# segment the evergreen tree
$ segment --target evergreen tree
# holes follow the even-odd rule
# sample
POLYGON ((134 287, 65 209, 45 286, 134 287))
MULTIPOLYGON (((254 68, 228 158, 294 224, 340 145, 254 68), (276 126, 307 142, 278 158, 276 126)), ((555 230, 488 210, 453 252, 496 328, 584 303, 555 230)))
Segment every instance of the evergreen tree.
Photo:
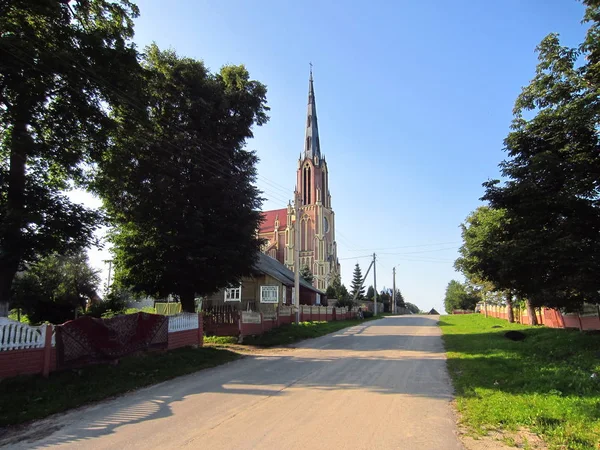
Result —
POLYGON ((369 286, 367 290, 366 297, 366 299, 372 301, 374 297, 374 290, 373 286, 369 286))
POLYGON ((361 269, 358 263, 357 263, 354 270, 353 274, 353 278, 351 286, 351 296, 352 298, 356 297, 357 300, 364 300, 365 296, 365 290, 363 284, 363 278, 361 269))
POLYGON ((312 284, 314 280, 314 276, 312 272, 308 266, 304 266, 301 270, 300 272, 300 276, 307 282, 311 284, 312 284))

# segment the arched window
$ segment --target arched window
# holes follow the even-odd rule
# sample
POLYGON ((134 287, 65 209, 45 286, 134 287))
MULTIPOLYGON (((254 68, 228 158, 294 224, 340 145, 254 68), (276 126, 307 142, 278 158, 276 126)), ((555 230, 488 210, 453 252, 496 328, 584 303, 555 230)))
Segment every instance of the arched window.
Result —
POLYGON ((310 152, 311 148, 311 137, 309 136, 307 136, 306 141, 306 151, 309 152, 310 152))
POLYGON ((307 127, 308 129, 311 125, 311 120, 312 116, 310 115, 308 115, 307 122, 307 127))
POLYGON ((307 164, 303 170, 303 200, 304 204, 311 204, 311 167, 307 164))

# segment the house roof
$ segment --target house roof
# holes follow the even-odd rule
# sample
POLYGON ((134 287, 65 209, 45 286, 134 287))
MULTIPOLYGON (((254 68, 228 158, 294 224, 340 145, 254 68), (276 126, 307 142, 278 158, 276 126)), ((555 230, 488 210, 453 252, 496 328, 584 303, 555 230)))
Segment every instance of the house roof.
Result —
POLYGON ((287 208, 280 209, 267 211, 262 212, 262 221, 258 231, 262 233, 267 232, 273 232, 275 224, 275 220, 278 218, 280 224, 279 227, 280 230, 286 228, 287 224, 287 208))
MULTIPOLYGON (((275 259, 263 253, 259 253, 259 257, 254 267, 257 271, 271 276, 287 286, 294 286, 295 276, 292 271, 275 259)), ((320 291, 300 277, 300 283, 301 287, 312 291, 319 294, 324 295, 324 292, 320 291)))

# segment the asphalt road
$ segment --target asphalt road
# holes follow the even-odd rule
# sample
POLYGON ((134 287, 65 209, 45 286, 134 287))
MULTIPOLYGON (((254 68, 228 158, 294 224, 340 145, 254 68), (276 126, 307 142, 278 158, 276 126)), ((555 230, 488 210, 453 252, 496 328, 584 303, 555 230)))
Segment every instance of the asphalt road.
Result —
POLYGON ((12 444, 11 448, 39 448, 52 446, 101 449, 148 448, 263 449, 389 449, 430 450, 461 449, 451 405, 452 395, 436 316, 402 316, 386 318, 350 328, 328 336, 304 342, 291 349, 265 350, 228 364, 137 391, 110 401, 62 415, 32 426, 28 431, 34 433, 27 440, 12 444))

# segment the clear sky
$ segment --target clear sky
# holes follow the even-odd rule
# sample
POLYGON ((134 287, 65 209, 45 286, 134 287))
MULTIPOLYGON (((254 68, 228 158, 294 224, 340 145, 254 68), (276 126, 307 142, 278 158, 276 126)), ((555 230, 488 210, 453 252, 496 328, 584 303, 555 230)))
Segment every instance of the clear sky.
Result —
MULTIPOLYGON (((162 48, 172 48, 181 55, 203 60, 214 72, 227 63, 245 64, 253 78, 267 84, 271 121, 255 131, 255 137, 248 145, 260 155, 259 184, 267 199, 263 209, 283 208, 293 193, 298 155, 303 149, 308 83, 309 62, 313 63, 321 148, 327 159, 343 282, 349 284, 356 261, 365 271, 370 261, 363 256, 377 252, 377 287, 392 287, 392 266, 397 266, 397 284, 407 300, 426 310, 434 307, 442 313, 445 287, 451 278, 461 278, 452 267, 460 242, 459 223, 480 204, 482 182, 499 176, 498 164, 503 158, 503 140, 509 129, 514 99, 534 74, 536 62, 535 47, 546 34, 558 31, 564 44, 577 45, 586 30, 580 23, 584 6, 573 0, 487 0, 371 1, 264 1, 136 0, 142 14, 136 23, 136 43, 142 48, 154 41, 162 48)), ((100 268, 107 252, 92 252, 91 261, 100 268)))

